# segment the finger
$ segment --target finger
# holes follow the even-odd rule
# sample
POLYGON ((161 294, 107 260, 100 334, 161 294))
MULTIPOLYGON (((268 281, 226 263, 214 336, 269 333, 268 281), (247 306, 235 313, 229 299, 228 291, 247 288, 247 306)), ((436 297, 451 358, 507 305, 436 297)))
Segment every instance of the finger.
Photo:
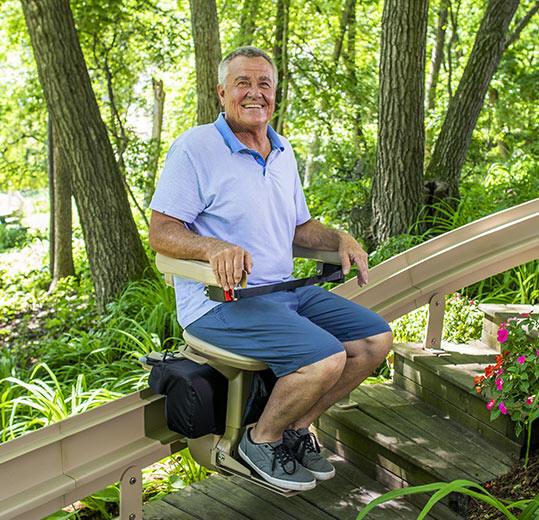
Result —
POLYGON ((350 272, 351 265, 349 255, 346 253, 347 254, 342 254, 340 255, 343 274, 346 275, 350 272))
POLYGON ((366 285, 368 281, 368 263, 366 255, 361 255, 355 259, 355 263, 358 268, 358 273, 357 277, 359 286, 363 286, 366 285))
POLYGON ((244 260, 243 264, 245 269, 248 274, 251 274, 252 268, 254 264, 251 256, 249 252, 248 251, 244 251, 244 260))
POLYGON ((225 290, 229 290, 235 288, 234 279, 234 259, 229 257, 225 262, 225 270, 224 275, 226 287, 225 290))
POLYGON ((240 282, 242 277, 243 267, 243 256, 244 256, 242 252, 239 252, 241 253, 235 255, 233 259, 233 267, 234 287, 236 287, 240 282))
POLYGON ((221 263, 220 259, 216 258, 215 258, 210 261, 210 263, 217 282, 218 286, 224 289, 224 280, 222 279, 221 272, 221 263))

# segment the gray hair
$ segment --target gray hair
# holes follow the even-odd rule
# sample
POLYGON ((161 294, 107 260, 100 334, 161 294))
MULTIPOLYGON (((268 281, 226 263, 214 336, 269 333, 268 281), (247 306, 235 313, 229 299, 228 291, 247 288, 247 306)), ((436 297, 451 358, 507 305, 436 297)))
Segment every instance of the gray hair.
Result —
POLYGON ((272 67, 274 75, 275 84, 277 83, 278 75, 277 67, 273 59, 263 50, 253 46, 243 46, 238 48, 237 48, 227 54, 220 63, 218 69, 218 81, 219 85, 224 86, 224 85, 228 71, 228 65, 236 56, 243 56, 251 58, 262 57, 268 61, 272 67))

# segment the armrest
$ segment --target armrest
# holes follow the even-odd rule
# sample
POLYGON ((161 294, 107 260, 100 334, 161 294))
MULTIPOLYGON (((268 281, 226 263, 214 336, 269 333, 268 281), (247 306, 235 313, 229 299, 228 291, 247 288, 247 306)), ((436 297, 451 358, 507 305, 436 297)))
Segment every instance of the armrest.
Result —
MULTIPOLYGON (((172 276, 174 275, 204 283, 206 285, 210 285, 217 286, 218 284, 212 269, 209 263, 203 261, 178 259, 170 257, 157 253, 155 261, 157 269, 165 276, 165 281, 168 285, 173 286, 172 276)), ((245 288, 247 281, 247 274, 244 270, 240 286, 245 288)))
POLYGON ((339 255, 337 251, 331 251, 317 250, 311 249, 296 245, 293 245, 293 256, 301 258, 313 259, 325 263, 336 265, 341 265, 341 260, 339 255))

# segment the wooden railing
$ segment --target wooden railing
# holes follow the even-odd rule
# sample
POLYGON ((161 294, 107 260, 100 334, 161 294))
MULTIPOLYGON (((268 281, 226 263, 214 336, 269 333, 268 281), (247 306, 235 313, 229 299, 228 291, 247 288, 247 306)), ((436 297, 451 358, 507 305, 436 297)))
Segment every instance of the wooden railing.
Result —
MULTIPOLYGON (((0 520, 37 520, 114 482, 121 481, 120 520, 141 520, 141 468, 185 447, 185 440, 168 430, 164 419, 163 398, 145 390, 7 442, 0 445, 0 520)), ((392 258, 371 269, 368 286, 360 289, 353 279, 335 289, 335 293, 374 309, 389 321, 429 302, 431 310, 427 341, 429 346, 438 346, 442 328, 444 295, 510 268, 539 258, 539 198, 524 204, 490 216, 443 235, 392 258)))

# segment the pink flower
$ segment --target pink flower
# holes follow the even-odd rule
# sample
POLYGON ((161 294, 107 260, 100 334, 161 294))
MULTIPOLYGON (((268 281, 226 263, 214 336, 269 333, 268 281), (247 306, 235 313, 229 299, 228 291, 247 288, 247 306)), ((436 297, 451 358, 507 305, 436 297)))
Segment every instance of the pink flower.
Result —
POLYGON ((494 399, 490 399, 486 406, 488 410, 491 410, 493 407, 494 409, 495 403, 494 399))
POLYGON ((519 316, 521 317, 525 317, 526 318, 530 316, 528 313, 523 313, 519 316))
POLYGON ((507 414, 507 410, 505 406, 503 401, 501 401, 498 407, 501 411, 501 413, 505 415, 507 414))
POLYGON ((517 360, 521 365, 524 364, 525 360, 525 356, 523 355, 519 357, 518 356, 517 360))
POLYGON ((537 350, 537 354, 539 357, 539 350, 537 350))
POLYGON ((498 390, 502 390, 503 383, 504 383, 503 379, 500 378, 495 381, 495 384, 498 390))
POLYGON ((503 372, 503 368, 500 368, 498 372, 498 373, 500 376, 503 372))
POLYGON ((500 328, 498 331, 497 336, 498 342, 503 343, 507 340, 508 334, 508 333, 507 329, 503 328, 500 328))
POLYGON ((535 396, 530 396, 532 397, 528 397, 526 403, 530 405, 533 404, 535 396))

